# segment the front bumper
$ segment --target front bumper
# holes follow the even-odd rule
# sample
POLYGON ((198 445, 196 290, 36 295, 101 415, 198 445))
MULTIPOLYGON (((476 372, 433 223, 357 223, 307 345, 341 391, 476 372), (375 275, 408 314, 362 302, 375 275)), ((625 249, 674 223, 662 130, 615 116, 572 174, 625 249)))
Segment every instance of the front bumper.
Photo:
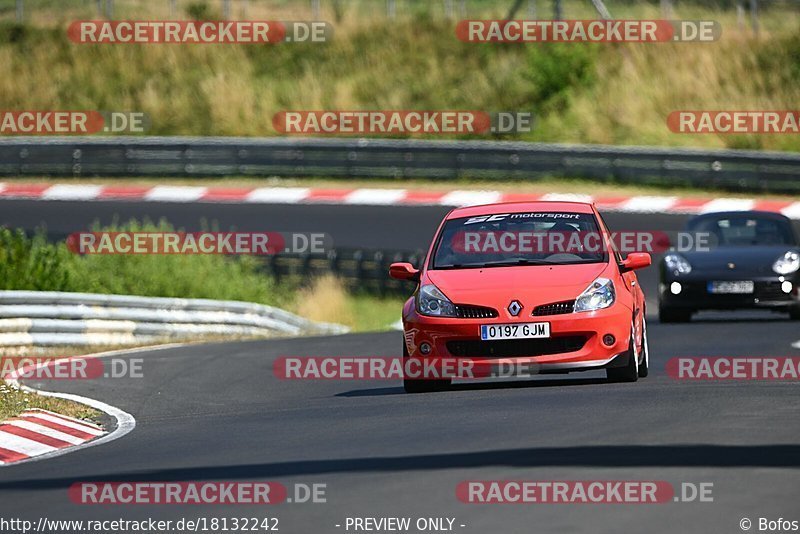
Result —
POLYGON ((554 372, 559 373, 624 366, 627 362, 631 324, 631 310, 617 303, 607 309, 590 312, 570 313, 546 316, 502 317, 486 319, 467 319, 424 317, 412 309, 404 318, 404 334, 407 352, 410 357, 423 358, 466 358, 478 365, 489 365, 499 362, 522 366, 529 365, 540 373, 554 372), (550 322, 550 338, 492 341, 481 341, 480 326, 487 324, 530 323, 533 322, 550 322), (607 334, 613 335, 616 341, 610 345, 603 344, 603 337, 607 334), (430 352, 423 354, 419 346, 425 342, 431 346, 430 352))
POLYGON ((796 273, 792 276, 775 276, 751 278, 735 278, 736 281, 743 281, 752 280, 754 284, 754 292, 750 294, 715 294, 708 291, 708 282, 724 280, 725 278, 696 276, 672 277, 665 278, 659 285, 659 303, 663 307, 698 310, 770 309, 783 311, 794 306, 800 306, 800 298, 797 293, 800 285, 800 277, 796 273), (678 282, 681 286, 679 294, 674 294, 671 289, 672 282, 678 282), (792 284, 792 290, 787 294, 782 288, 782 284, 787 281, 792 284))

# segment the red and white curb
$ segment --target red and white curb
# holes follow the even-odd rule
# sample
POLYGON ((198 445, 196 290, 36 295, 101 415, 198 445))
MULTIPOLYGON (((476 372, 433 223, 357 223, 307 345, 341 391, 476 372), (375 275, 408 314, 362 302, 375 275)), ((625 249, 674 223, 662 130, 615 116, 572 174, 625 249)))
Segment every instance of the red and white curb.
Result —
POLYGON ((28 409, 18 417, 6 420, 0 426, 0 465, 11 464, 64 449, 82 445, 108 433, 99 426, 74 418, 39 409, 28 409))
POLYGON ((65 184, 36 184, 0 183, 0 198, 72 201, 114 201, 242 203, 257 204, 313 204, 429 206, 437 205, 454 207, 516 201, 555 200, 592 201, 602 210, 636 213, 694 214, 718 211, 734 211, 761 210, 781 213, 793 219, 800 219, 800 201, 732 198, 700 198, 669 196, 600 196, 552 193, 542 194, 509 193, 489 190, 467 190, 433 191, 398 189, 350 188, 346 189, 287 187, 234 188, 189 186, 132 186, 65 184))
MULTIPOLYGON (((110 432, 102 431, 102 433, 80 443, 60 448, 50 444, 46 450, 40 446, 36 451, 36 455, 27 454, 27 457, 14 460, 0 458, 0 468, 56 457, 86 448, 102 445, 121 438, 134 430, 136 426, 136 420, 132 415, 118 408, 97 400, 74 394, 38 390, 21 384, 19 378, 21 369, 0 378, 0 380, 15 388, 42 396, 65 399, 88 406, 104 413, 114 420, 113 428, 110 432)), ((172 343, 155 346, 115 350, 83 356, 81 358, 100 358, 114 356, 121 356, 143 352, 155 351, 185 346, 185 343, 172 343)), ((62 360, 51 360, 40 363, 36 367, 58 364, 62 360)), ((15 449, 9 449, 3 445, 4 441, 0 439, 0 448, 21 454, 22 452, 15 449)), ((0 433, 0 438, 5 438, 5 434, 14 434, 14 432, 0 433)), ((0 427, 1 430, 9 421, 4 421, 0 427)), ((39 414, 38 419, 46 418, 39 414)), ((90 435, 85 429, 79 429, 90 435)), ((47 413, 52 416, 56 415, 47 413)))

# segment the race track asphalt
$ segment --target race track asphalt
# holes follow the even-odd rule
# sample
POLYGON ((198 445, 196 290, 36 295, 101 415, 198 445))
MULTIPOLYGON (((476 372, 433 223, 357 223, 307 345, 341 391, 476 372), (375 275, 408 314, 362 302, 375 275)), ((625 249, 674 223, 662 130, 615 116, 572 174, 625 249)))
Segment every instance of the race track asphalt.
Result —
MULTIPOLYGON (((278 356, 399 356, 402 339, 400 332, 194 345, 130 355, 143 360, 144 378, 28 383, 45 389, 77 393, 115 405, 137 417, 137 429, 120 440, 53 459, 0 469, 0 518, 49 519, 169 519, 207 517, 278 517, 283 533, 344 533, 346 517, 455 517, 455 532, 505 533, 544 532, 604 533, 663 532, 741 532, 739 520, 764 518, 800 519, 797 502, 800 485, 800 433, 796 382, 685 382, 666 376, 665 361, 676 356, 797 356, 798 324, 779 316, 752 314, 710 314, 688 325, 662 325, 650 319, 651 376, 633 384, 609 384, 601 372, 480 384, 457 384, 451 391, 421 395, 404 395, 399 383, 380 381, 286 381, 273 376, 272 363, 278 356), (131 506, 82 506, 71 503, 66 491, 75 481, 208 481, 212 480, 326 484, 327 503, 286 503, 269 507, 131 506), (713 502, 677 502, 642 505, 480 505, 460 503, 454 490, 461 480, 665 480, 679 490, 682 483, 713 483, 713 502)), ((253 211, 204 205, 205 216, 253 230, 326 231, 336 239, 372 239, 373 245, 395 237, 413 247, 423 245, 445 208, 302 207, 266 206, 253 211)), ((58 203, 47 203, 29 220, 49 218, 50 228, 74 232, 79 220, 105 212, 134 210, 135 204, 96 203, 90 213, 77 214, 58 203)), ((679 217, 609 214, 608 223, 618 229, 670 229, 683 223, 679 217)), ((147 210, 164 210, 180 226, 196 216, 186 205, 182 223, 166 205, 147 210)), ((3 208, 1 224, 25 215, 24 205, 14 214, 3 208)))

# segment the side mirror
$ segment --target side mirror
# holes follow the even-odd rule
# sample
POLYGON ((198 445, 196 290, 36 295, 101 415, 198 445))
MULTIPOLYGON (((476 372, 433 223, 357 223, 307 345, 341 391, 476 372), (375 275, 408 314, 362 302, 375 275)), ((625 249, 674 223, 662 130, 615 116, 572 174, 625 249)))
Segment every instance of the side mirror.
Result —
POLYGON ((394 263, 390 265, 389 273, 392 278, 399 280, 406 280, 419 281, 419 270, 415 269, 411 263, 394 263))
POLYGON ((619 265, 621 272, 626 272, 650 266, 652 262, 651 257, 649 253, 630 253, 619 265))

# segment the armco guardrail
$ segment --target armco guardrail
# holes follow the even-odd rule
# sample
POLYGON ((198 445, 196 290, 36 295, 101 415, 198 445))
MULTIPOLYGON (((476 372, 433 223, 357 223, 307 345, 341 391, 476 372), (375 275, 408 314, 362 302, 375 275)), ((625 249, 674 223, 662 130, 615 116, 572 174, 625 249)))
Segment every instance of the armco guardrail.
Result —
POLYGON ((465 141, 320 138, 222 138, 154 137, 56 137, 50 138, 11 137, 0 139, 0 176, 163 176, 196 177, 241 175, 260 176, 316 176, 384 178, 534 178, 540 176, 560 176, 634 183, 647 183, 786 193, 800 192, 800 153, 790 153, 735 150, 705 150, 672 148, 550 144, 492 141, 465 141))
POLYGON ((41 345, 122 345, 149 342, 156 340, 194 338, 201 336, 255 336, 311 334, 338 334, 348 331, 345 327, 335 324, 313 322, 280 309, 254 303, 200 299, 186 299, 74 293, 23 291, 0 291, 0 346, 41 345))

